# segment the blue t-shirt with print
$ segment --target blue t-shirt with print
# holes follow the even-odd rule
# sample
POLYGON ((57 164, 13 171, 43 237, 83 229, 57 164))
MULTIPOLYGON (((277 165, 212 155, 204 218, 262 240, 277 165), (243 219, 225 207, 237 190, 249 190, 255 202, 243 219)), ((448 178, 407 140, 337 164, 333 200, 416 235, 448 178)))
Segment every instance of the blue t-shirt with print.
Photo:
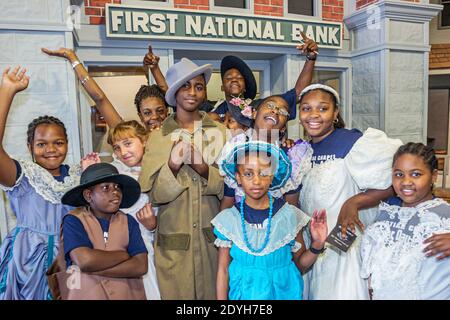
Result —
POLYGON ((362 137, 363 134, 359 130, 355 129, 351 129, 339 128, 341 129, 336 129, 328 136, 321 141, 316 143, 311 142, 311 146, 313 150, 312 161, 313 165, 316 164, 320 164, 329 160, 341 159, 345 157, 349 152, 358 139, 362 137))
MULTIPOLYGON (((63 241, 65 258, 67 267, 69 267, 72 263, 70 256, 70 252, 75 249, 81 247, 87 247, 93 249, 93 246, 81 221, 76 216, 69 214, 63 219, 63 241)), ((130 256, 134 256, 138 254, 147 252, 144 242, 142 238, 138 222, 131 216, 127 214, 129 237, 129 241, 127 251, 130 256)), ((101 218, 97 218, 100 224, 105 236, 108 234, 109 230, 110 221, 101 218)))
MULTIPOLYGON (((263 209, 255 209, 249 206, 244 202, 244 218, 246 222, 253 225, 258 228, 262 228, 263 222, 269 217, 269 213, 270 209, 269 208, 263 209)), ((273 198, 273 205, 272 212, 273 216, 281 209, 286 202, 283 198, 273 198)), ((239 202, 234 205, 239 212, 241 203, 239 202)))

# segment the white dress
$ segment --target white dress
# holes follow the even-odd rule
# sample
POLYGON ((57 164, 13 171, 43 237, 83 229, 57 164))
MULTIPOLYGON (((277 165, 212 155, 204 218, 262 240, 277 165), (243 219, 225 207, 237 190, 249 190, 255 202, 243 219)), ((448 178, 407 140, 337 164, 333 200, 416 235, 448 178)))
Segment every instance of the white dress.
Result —
POLYGON ((361 276, 366 279, 370 277, 370 285, 373 290, 373 299, 435 299, 450 300, 450 258, 439 260, 434 257, 426 257, 423 250, 426 245, 422 242, 433 234, 450 233, 450 205, 440 198, 419 203, 416 207, 402 207, 385 203, 380 204, 377 222, 371 225, 363 235, 361 247, 362 263, 361 276))
MULTIPOLYGON (((312 144, 314 150, 313 159, 313 167, 303 179, 303 185, 300 195, 300 205, 302 210, 310 216, 315 209, 326 209, 327 215, 328 233, 335 227, 341 207, 347 199, 367 189, 387 189, 391 184, 391 171, 393 155, 402 143, 397 139, 389 139, 384 132, 370 128, 365 131, 363 135, 349 145, 346 141, 354 138, 355 130, 337 129, 330 135, 316 145, 312 144), (317 155, 319 144, 327 149, 328 153, 317 155)), ((367 284, 360 276, 360 269, 361 261, 359 248, 360 244, 360 235, 346 253, 326 243, 327 250, 319 256, 312 268, 304 276, 305 284, 304 299, 316 300, 331 299, 369 299, 367 284)), ((377 212, 376 208, 360 211, 360 218, 366 226, 373 222, 377 212)), ((310 243, 305 243, 308 248, 310 243)), ((309 237, 305 236, 305 242, 309 237)))
MULTIPOLYGON (((143 277, 143 281, 147 300, 161 300, 154 262, 154 250, 153 246, 154 240, 154 233, 148 230, 139 222, 140 231, 148 253, 148 272, 143 277)), ((111 164, 117 168, 120 174, 125 174, 137 180, 141 170, 141 166, 132 167, 128 167, 116 158, 114 156, 114 160, 111 164)), ((149 198, 147 194, 141 193, 140 197, 136 203, 132 207, 125 209, 121 209, 124 213, 129 214, 137 220, 136 216, 137 212, 149 202, 149 198)), ((158 208, 153 207, 155 214, 157 214, 158 208)))

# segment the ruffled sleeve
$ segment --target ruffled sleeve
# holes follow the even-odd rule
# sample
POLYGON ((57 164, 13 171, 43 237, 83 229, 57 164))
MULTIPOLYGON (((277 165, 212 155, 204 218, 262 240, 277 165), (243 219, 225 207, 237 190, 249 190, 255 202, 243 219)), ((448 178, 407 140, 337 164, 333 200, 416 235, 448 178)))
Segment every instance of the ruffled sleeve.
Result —
POLYGON ((370 128, 365 131, 362 137, 358 139, 344 160, 345 164, 353 179, 361 190, 370 189, 387 189, 392 183, 391 176, 393 155, 402 144, 402 140, 388 138, 385 133, 376 129, 370 128))
POLYGON ((216 229, 218 228, 214 228, 214 234, 215 234, 217 238, 214 243, 216 247, 229 248, 231 248, 232 244, 232 241, 231 241, 221 233, 216 229))

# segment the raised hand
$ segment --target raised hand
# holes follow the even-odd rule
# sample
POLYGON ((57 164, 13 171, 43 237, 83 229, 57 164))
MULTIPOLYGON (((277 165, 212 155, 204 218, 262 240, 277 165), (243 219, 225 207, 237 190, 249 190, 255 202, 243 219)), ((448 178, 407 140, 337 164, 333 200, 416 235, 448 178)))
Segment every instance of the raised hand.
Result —
POLYGON ((137 219, 147 230, 152 231, 156 228, 157 224, 157 221, 156 216, 153 210, 151 203, 147 203, 144 207, 137 212, 136 217, 137 219))
POLYGON ((150 44, 148 48, 148 52, 145 56, 143 60, 144 67, 145 66, 150 66, 148 67, 152 69, 156 67, 157 67, 160 59, 160 57, 153 54, 152 48, 150 44))
POLYGON ((169 162, 168 160, 168 165, 171 170, 174 174, 176 177, 176 175, 185 162, 189 162, 187 160, 188 158, 189 160, 191 147, 189 143, 185 142, 183 139, 179 139, 179 140, 174 142, 170 155, 169 162))
POLYGON ((325 208, 320 210, 314 210, 311 220, 310 225, 310 230, 312 241, 312 246, 316 249, 324 248, 323 247, 328 234, 327 221, 326 212, 325 208))
POLYGON ((82 158, 81 163, 82 171, 83 171, 91 165, 98 163, 101 163, 101 161, 98 153, 93 152, 86 155, 86 156, 82 158))
POLYGON ((305 55, 310 59, 315 60, 318 54, 318 46, 316 42, 305 35, 304 32, 300 32, 303 39, 303 44, 299 45, 296 46, 297 49, 301 51, 303 55, 305 55))
POLYGON ((52 50, 45 48, 41 48, 41 51, 47 54, 47 55, 61 57, 66 59, 70 61, 72 61, 76 60, 76 56, 73 50, 66 48, 62 47, 56 50, 52 50))
POLYGON ((24 68, 20 71, 21 66, 16 66, 10 73, 10 67, 8 67, 3 71, 2 76, 2 80, 0 88, 4 89, 13 90, 14 94, 19 92, 27 88, 29 83, 30 77, 25 75, 26 69, 24 68))

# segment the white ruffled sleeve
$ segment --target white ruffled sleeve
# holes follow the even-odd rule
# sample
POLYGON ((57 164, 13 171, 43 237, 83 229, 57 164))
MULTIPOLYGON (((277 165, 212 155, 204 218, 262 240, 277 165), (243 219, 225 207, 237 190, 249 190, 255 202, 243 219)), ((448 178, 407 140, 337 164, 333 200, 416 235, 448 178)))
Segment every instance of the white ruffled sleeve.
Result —
POLYGON ((384 132, 373 128, 368 128, 360 139, 358 139, 344 160, 346 167, 353 179, 361 190, 372 189, 387 189, 392 183, 391 174, 392 176, 392 163, 393 155, 402 144, 402 140, 388 138, 384 132))

